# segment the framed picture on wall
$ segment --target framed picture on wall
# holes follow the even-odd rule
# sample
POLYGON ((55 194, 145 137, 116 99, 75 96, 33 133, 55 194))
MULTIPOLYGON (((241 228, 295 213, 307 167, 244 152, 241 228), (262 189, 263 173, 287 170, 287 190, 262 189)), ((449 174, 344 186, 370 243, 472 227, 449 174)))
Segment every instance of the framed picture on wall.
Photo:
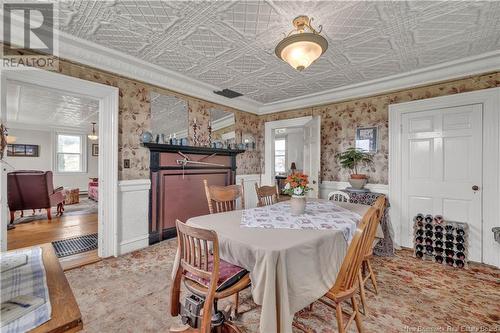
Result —
POLYGON ((99 154, 99 149, 98 144, 92 144, 92 156, 98 156, 99 154))
POLYGON ((39 157, 39 146, 37 145, 23 144, 8 144, 7 147, 7 156, 16 157, 39 157))
POLYGON ((378 127, 364 127, 356 129, 356 138, 355 140, 356 144, 356 148, 362 149, 370 153, 376 153, 378 148, 378 127))

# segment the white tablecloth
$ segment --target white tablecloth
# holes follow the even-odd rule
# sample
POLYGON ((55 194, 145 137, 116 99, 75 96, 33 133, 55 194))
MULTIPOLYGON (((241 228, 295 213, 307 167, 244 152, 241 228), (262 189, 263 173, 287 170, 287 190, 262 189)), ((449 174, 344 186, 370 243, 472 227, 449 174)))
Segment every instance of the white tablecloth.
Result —
MULTIPOLYGON (((241 226, 242 211, 233 211, 225 213, 202 216, 189 219, 187 224, 216 231, 218 235, 220 255, 222 259, 246 269, 250 272, 252 283, 252 295, 255 302, 262 306, 260 325, 261 333, 278 332, 278 321, 282 332, 292 332, 292 323, 294 314, 316 300, 323 296, 333 285, 347 250, 347 243, 341 230, 303 230, 250 228, 241 226)), ((369 206, 346 203, 337 203, 338 205, 348 209, 362 216, 368 210, 369 206)))

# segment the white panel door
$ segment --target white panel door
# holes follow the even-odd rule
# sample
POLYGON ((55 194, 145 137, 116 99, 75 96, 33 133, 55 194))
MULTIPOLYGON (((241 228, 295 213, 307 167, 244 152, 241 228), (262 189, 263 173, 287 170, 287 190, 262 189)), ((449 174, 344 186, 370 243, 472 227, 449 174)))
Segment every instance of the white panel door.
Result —
POLYGON ((418 213, 443 215, 446 220, 469 223, 469 260, 482 262, 482 124, 482 104, 475 104, 403 114, 402 119, 402 203, 403 225, 411 241, 412 235, 413 217, 418 213))
POLYGON ((309 176, 309 185, 313 190, 308 193, 308 196, 314 198, 319 198, 320 167, 321 141, 321 120, 320 116, 314 116, 304 127, 304 173, 309 176))

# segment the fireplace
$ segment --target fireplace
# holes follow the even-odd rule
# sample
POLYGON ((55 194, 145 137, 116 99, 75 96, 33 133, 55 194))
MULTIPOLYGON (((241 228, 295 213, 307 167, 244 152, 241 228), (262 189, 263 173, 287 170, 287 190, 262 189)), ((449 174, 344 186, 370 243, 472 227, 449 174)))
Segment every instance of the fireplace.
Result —
POLYGON ((225 186, 235 184, 236 164, 236 155, 244 151, 238 150, 216 149, 209 148, 147 143, 143 145, 150 149, 150 173, 151 181, 149 219, 149 243, 151 244, 176 236, 175 222, 177 218, 183 222, 192 217, 209 214, 208 206, 202 180, 207 179, 209 184, 225 186))

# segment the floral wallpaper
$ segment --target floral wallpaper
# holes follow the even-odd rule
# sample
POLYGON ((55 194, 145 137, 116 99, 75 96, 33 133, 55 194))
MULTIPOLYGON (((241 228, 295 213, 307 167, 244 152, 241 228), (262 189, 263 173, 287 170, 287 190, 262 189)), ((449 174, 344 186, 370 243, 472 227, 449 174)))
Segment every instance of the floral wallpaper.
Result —
MULTIPOLYGON (((292 118, 309 115, 320 115, 322 123, 321 130, 321 172, 323 181, 345 181, 349 178, 347 171, 341 169, 335 158, 336 154, 348 147, 354 146, 355 133, 356 127, 365 127, 378 126, 379 132, 379 148, 374 157, 374 164, 364 172, 369 176, 369 183, 388 184, 388 152, 389 148, 388 133, 388 105, 398 103, 496 87, 500 87, 500 72, 481 75, 394 92, 342 102, 334 103, 326 105, 283 112, 261 116, 258 121, 248 122, 254 132, 259 132, 259 139, 264 135, 264 122, 292 118)), ((257 173, 256 163, 243 157, 238 166, 248 173, 257 173)), ((263 147, 263 139, 258 146, 263 147)), ((263 160, 263 150, 260 154, 263 160)))
POLYGON ((208 144, 208 131, 209 109, 215 107, 235 114, 236 142, 240 142, 243 134, 250 134, 255 138, 257 149, 238 155, 237 160, 238 174, 258 174, 264 171, 264 122, 292 118, 308 115, 320 115, 322 120, 321 137, 321 172, 323 181, 345 181, 348 177, 347 171, 341 169, 335 158, 335 154, 354 144, 355 132, 357 127, 377 126, 379 130, 379 148, 374 157, 374 164, 366 170, 370 183, 388 184, 388 105, 403 102, 471 91, 496 87, 500 87, 500 72, 477 75, 465 78, 368 97, 353 100, 259 116, 195 98, 84 66, 67 61, 60 60, 60 73, 118 87, 120 92, 119 104, 120 108, 119 135, 119 179, 140 179, 149 177, 149 151, 140 145, 140 134, 150 129, 150 108, 149 93, 153 91, 165 94, 171 94, 187 100, 188 104, 189 134, 190 143, 194 141, 194 133, 192 127, 195 117, 199 128, 197 132, 198 141, 202 144, 208 144), (131 169, 122 169, 123 161, 126 157, 131 160, 131 169))

